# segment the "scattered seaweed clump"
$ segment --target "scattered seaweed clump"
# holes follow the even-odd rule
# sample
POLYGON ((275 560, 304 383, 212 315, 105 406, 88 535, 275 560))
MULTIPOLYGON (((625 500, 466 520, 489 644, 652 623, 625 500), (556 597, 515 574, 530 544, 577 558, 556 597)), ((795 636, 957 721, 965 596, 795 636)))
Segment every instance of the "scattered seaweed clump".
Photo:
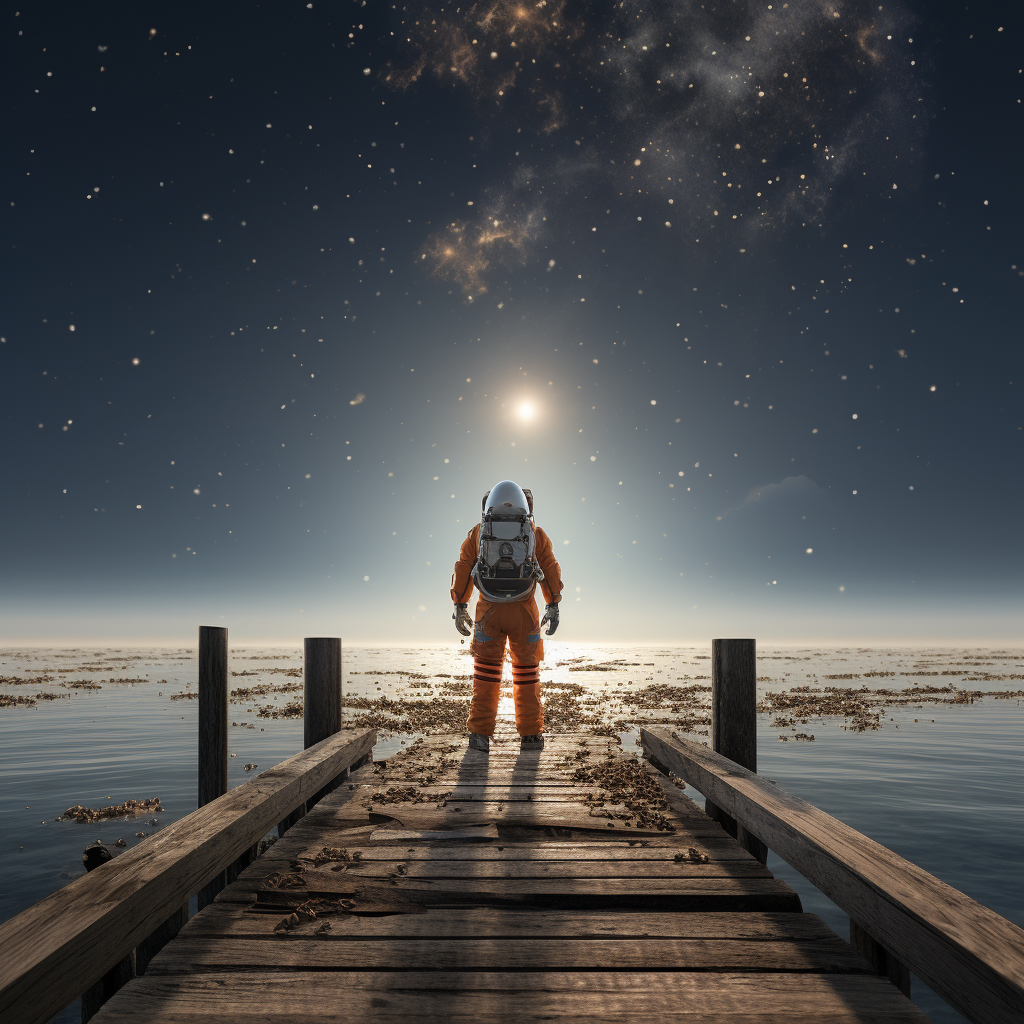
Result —
POLYGON ((139 800, 130 799, 119 805, 114 805, 98 808, 88 808, 81 805, 76 805, 67 809, 61 817, 65 820, 73 820, 80 823, 90 823, 98 821, 119 818, 137 817, 150 813, 163 811, 160 798, 156 797, 151 799, 139 800))
MULTIPOLYGON (((583 800, 596 815, 626 822, 628 828, 633 818, 637 828, 673 831, 663 811, 668 808, 668 802, 658 782, 639 759, 610 756, 607 760, 596 765, 580 765, 573 773, 573 782, 600 787, 603 793, 587 793, 583 800), (625 812, 608 808, 608 802, 625 807, 625 812)), ((587 754, 586 748, 581 748, 585 758, 587 754)))
POLYGON ((360 851, 351 852, 346 848, 328 847, 324 846, 313 858, 313 862, 314 866, 330 862, 355 863, 361 861, 362 855, 360 851))
POLYGON ((11 707, 31 707, 36 706, 39 701, 52 701, 61 699, 63 695, 45 692, 40 692, 33 695, 25 695, 4 693, 0 693, 0 708, 11 707))

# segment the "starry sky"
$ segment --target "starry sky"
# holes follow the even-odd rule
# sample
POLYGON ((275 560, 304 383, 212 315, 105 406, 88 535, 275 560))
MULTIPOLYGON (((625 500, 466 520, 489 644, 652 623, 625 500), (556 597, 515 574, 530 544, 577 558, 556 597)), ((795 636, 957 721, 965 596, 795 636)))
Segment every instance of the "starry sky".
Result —
POLYGON ((767 641, 1021 641, 1021 366, 1021 9, 1015 4, 712 1, 386 3, 365 2, 60 5, 5 9, 0 334, 4 565, 0 580, 2 642, 191 641, 200 622, 228 624, 236 641, 281 642, 319 634, 362 640, 456 643, 448 591, 453 561, 489 487, 506 477, 534 490, 537 522, 551 534, 566 584, 559 640, 671 641, 746 634, 767 641))

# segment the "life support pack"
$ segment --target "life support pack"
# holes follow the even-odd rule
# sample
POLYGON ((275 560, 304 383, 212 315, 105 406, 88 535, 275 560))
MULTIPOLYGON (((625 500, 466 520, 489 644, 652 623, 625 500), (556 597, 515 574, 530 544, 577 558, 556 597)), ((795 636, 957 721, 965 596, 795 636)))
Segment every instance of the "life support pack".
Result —
POLYGON ((532 596, 536 583, 544 577, 535 555, 536 541, 532 518, 532 495, 511 481, 502 481, 484 495, 477 561, 473 570, 473 579, 481 594, 488 601, 502 603, 527 600, 532 596))

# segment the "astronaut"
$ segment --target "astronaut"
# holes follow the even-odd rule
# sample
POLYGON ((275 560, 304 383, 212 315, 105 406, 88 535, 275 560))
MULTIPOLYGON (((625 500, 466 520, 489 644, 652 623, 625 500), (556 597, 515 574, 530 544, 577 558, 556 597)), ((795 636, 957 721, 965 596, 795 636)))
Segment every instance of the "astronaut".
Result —
POLYGON ((553 635, 558 626, 562 585, 560 568, 547 533, 533 524, 533 495, 511 480, 499 481, 483 498, 481 523, 472 528, 464 541, 453 573, 451 593, 457 630, 465 636, 473 635, 471 650, 474 656, 474 687, 468 723, 470 748, 487 752, 495 726, 506 640, 511 652, 516 727, 524 750, 543 748, 543 717, 538 669, 543 656, 542 625, 547 625, 546 635, 553 635), (466 607, 475 584, 479 593, 474 622, 466 607), (535 595, 538 582, 547 604, 541 619, 535 595))

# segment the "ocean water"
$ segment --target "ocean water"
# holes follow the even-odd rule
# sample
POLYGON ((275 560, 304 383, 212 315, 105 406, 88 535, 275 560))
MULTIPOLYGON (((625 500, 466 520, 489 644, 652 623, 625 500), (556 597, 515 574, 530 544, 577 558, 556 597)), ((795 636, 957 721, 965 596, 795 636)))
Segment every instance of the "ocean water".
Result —
MULTIPOLYGON (((780 724, 780 711, 759 714, 758 772, 892 849, 1017 924, 1024 927, 1024 699, 1014 693, 1023 689, 1024 652, 1018 650, 764 649, 758 651, 759 697, 807 686, 821 692, 820 714, 780 724), (869 698, 881 728, 857 729, 864 720, 826 688, 858 692, 863 686, 895 692, 869 698), (953 692, 904 694, 912 685, 944 687, 952 682, 953 692), (957 691, 1005 694, 951 704, 957 691)), ((0 695, 13 695, 24 703, 0 708, 0 836, 6 869, 0 879, 0 921, 9 918, 83 873, 81 851, 98 838, 111 847, 122 838, 128 848, 196 808, 197 674, 194 650, 0 650, 0 695), (99 807, 160 796, 162 813, 86 824, 57 819, 70 806, 99 807)), ((551 698, 564 693, 588 723, 614 722, 628 751, 636 748, 636 717, 680 721, 667 707, 679 690, 688 694, 690 723, 699 739, 707 695, 700 687, 710 686, 708 650, 690 647, 607 647, 550 642, 542 679, 551 698)), ((259 694, 238 694, 229 711, 229 786, 245 782, 247 763, 256 774, 302 749, 301 717, 274 717, 301 695, 301 650, 234 649, 230 658, 231 688, 270 687, 259 694)), ((436 647, 358 648, 344 651, 344 691, 350 701, 377 702, 373 708, 347 709, 348 718, 388 709, 379 699, 432 702, 465 699, 471 665, 464 648, 436 647)), ((849 934, 847 916, 779 858, 770 854, 769 867, 800 893, 805 909, 818 914, 844 938, 849 934)), ((375 758, 386 757, 416 737, 427 721, 413 706, 400 707, 392 733, 380 728, 375 758)), ((963 1019, 914 978, 913 999, 938 1022, 949 1024, 963 1019)), ((503 696, 498 731, 512 731, 510 696, 503 696)), ((54 1020, 78 1021, 74 1003, 54 1020)))

